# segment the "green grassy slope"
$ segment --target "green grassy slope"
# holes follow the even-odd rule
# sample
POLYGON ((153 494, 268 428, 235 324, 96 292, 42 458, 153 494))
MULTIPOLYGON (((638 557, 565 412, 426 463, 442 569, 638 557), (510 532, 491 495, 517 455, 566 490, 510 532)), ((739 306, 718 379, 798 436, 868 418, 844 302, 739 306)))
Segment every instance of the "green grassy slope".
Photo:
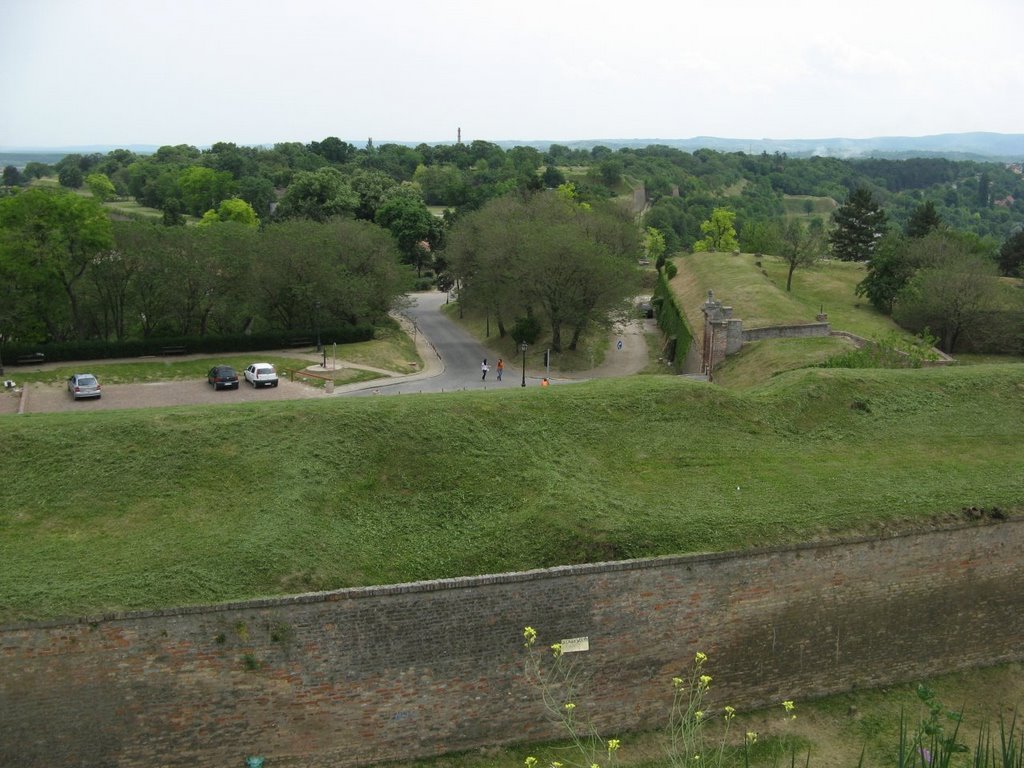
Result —
POLYGON ((219 407, 0 417, 0 442, 5 446, 0 494, 0 573, 4 587, 0 622, 122 609, 220 601, 246 597, 681 552, 721 550, 798 540, 957 512, 967 505, 1024 509, 1020 426, 1024 421, 1024 370, 1019 366, 979 366, 953 370, 897 371, 810 370, 789 373, 748 394, 662 376, 519 391, 249 404, 219 407))

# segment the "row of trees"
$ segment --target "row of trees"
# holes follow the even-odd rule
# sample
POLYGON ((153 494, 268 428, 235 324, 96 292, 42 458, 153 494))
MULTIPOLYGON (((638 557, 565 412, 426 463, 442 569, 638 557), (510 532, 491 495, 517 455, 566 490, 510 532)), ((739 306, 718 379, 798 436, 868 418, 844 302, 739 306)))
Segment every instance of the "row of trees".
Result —
MULTIPOLYGON (((469 211, 510 192, 553 188, 569 179, 583 199, 598 200, 623 190, 623 183, 644 184, 650 205, 644 224, 661 230, 669 252, 692 249, 713 209, 725 206, 736 213, 736 228, 741 236, 758 223, 782 217, 784 195, 820 196, 841 201, 859 187, 867 188, 897 225, 904 228, 916 207, 927 200, 949 226, 1001 241, 1024 225, 1024 177, 1003 164, 930 158, 902 160, 789 157, 783 153, 753 155, 700 150, 691 153, 663 146, 613 150, 599 145, 587 151, 554 144, 544 152, 529 146, 506 149, 485 141, 445 145, 367 145, 362 149, 332 137, 308 144, 280 143, 271 148, 244 147, 222 141, 205 150, 185 145, 162 147, 150 156, 119 150, 103 155, 68 155, 52 169, 31 162, 22 175, 28 178, 55 171, 66 185, 96 188, 103 176, 115 193, 176 215, 200 216, 232 195, 248 202, 261 220, 268 220, 279 197, 305 174, 330 168, 338 171, 353 187, 410 183, 425 204, 469 211)), ((357 217, 374 221, 374 211, 362 200, 356 209, 357 217)))
POLYGON ((75 194, 33 189, 0 200, 0 332, 7 339, 34 340, 123 339, 154 336, 195 336, 294 329, 308 332, 316 322, 339 325, 378 322, 412 283, 409 269, 402 267, 394 239, 386 230, 364 221, 334 219, 325 223, 298 219, 257 228, 232 222, 196 227, 169 227, 137 221, 111 221, 97 201, 75 194))

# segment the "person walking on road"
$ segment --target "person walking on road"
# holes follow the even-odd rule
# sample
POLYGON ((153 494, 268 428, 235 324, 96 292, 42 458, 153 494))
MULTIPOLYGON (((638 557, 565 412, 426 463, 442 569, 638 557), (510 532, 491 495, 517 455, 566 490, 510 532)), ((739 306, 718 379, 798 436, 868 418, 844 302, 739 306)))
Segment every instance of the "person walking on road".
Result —
POLYGON ((504 364, 503 359, 499 358, 496 365, 496 377, 498 382, 501 382, 504 368, 504 364))
POLYGON ((485 381, 489 368, 486 357, 484 358, 481 365, 482 377, 482 381, 485 381))

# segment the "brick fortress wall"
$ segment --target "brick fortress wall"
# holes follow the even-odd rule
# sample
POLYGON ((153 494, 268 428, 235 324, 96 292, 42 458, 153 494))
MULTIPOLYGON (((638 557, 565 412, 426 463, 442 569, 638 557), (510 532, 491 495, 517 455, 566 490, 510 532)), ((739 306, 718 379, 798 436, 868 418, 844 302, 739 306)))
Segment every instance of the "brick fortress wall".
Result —
POLYGON ((542 644, 586 636, 590 649, 572 656, 591 677, 584 705, 610 733, 661 725, 671 697, 670 677, 687 671, 697 650, 707 653, 714 681, 712 706, 753 707, 1024 658, 1024 521, 1013 519, 895 536, 737 553, 673 557, 333 592, 228 605, 118 615, 68 623, 0 627, 0 765, 24 768, 68 766, 242 766, 246 755, 264 755, 267 768, 343 766, 558 736, 524 678, 523 626, 536 627, 542 644))

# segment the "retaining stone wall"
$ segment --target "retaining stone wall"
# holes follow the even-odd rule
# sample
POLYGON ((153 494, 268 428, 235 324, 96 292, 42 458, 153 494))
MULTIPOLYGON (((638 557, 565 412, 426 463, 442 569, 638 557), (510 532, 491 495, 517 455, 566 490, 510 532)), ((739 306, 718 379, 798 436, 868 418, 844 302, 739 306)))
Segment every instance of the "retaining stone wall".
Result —
POLYGON ((688 669, 696 651, 708 653, 714 705, 742 708, 912 679, 943 672, 1024 659, 1024 521, 1009 519, 904 535, 747 552, 662 558, 334 592, 280 599, 0 628, 0 765, 24 768, 71 766, 243 766, 245 755, 264 755, 266 768, 346 766, 555 736, 532 689, 523 681, 522 627, 535 626, 543 644, 586 636, 591 650, 573 656, 592 677, 586 703, 609 733, 661 725, 671 697, 670 678, 688 669))
POLYGON ((805 324, 782 326, 773 326, 743 330, 743 342, 749 342, 758 341, 763 339, 786 338, 801 338, 822 337, 830 335, 830 325, 826 322, 821 323, 805 324))

